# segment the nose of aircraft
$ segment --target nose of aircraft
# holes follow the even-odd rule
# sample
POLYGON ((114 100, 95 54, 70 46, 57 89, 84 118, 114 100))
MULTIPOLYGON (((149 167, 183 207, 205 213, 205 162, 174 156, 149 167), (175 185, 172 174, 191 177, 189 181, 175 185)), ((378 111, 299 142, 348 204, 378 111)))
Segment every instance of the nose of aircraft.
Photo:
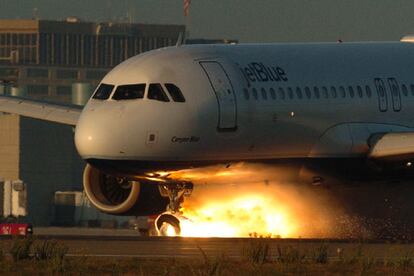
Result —
POLYGON ((119 111, 107 108, 104 105, 96 108, 85 108, 80 117, 76 127, 75 136, 75 144, 79 154, 83 159, 94 158, 110 158, 122 154, 125 135, 122 131, 124 129, 124 123, 122 119, 122 115, 119 111))

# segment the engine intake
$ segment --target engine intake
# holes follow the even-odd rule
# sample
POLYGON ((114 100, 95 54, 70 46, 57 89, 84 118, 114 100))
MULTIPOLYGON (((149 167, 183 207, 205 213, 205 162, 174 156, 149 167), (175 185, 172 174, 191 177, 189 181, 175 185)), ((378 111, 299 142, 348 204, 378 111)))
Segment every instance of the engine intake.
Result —
POLYGON ((101 211, 109 214, 120 215, 149 215, 158 214, 164 211, 169 199, 161 197, 157 184, 144 182, 140 182, 123 177, 119 177, 106 174, 88 164, 87 164, 84 171, 83 178, 83 182, 85 193, 92 204, 101 211))

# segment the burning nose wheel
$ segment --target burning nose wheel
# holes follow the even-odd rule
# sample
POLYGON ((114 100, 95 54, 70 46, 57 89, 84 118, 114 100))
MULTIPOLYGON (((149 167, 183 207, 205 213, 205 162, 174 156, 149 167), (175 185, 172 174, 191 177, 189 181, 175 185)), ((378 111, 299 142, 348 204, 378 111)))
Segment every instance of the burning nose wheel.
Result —
POLYGON ((180 227, 173 222, 163 222, 159 230, 159 235, 162 236, 179 236, 180 234, 180 227))
POLYGON ((180 222, 179 217, 178 219, 176 215, 169 213, 171 212, 166 212, 162 214, 156 219, 155 224, 156 229, 159 236, 179 236, 181 233, 180 222))

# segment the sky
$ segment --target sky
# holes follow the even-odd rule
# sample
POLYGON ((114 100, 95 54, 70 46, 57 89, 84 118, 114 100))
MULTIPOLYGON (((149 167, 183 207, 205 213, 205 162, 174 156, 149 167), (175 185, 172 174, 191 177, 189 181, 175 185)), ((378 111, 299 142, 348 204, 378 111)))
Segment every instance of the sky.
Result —
POLYGON ((56 19, 61 20, 69 16, 76 16, 85 21, 121 21, 129 18, 135 22, 159 24, 187 24, 190 38, 214 38, 237 39, 241 42, 277 42, 336 41, 340 39, 344 41, 374 41, 399 40, 403 35, 414 34, 414 0, 408 0, 192 0, 190 14, 186 19, 183 15, 183 0, 0 0, 0 18, 4 19, 17 18, 31 18, 35 16, 41 19, 56 19))

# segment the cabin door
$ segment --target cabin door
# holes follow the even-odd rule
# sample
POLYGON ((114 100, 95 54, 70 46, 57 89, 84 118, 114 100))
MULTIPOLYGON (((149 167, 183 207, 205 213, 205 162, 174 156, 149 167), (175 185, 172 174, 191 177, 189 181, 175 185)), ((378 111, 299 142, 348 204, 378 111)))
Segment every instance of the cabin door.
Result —
POLYGON ((378 95, 378 99, 379 109, 381 112, 386 112, 388 109, 388 103, 386 87, 383 80, 379 78, 376 78, 375 80, 375 84, 378 95))
POLYGON ((393 105, 393 109, 395 112, 399 112, 401 109, 401 97, 400 92, 399 85, 396 79, 394 78, 388 78, 388 82, 391 94, 391 97, 393 105))
POLYGON ((218 104, 219 115, 218 126, 218 130, 227 131, 237 130, 237 111, 235 93, 228 75, 223 67, 219 62, 213 61, 204 61, 199 63, 206 74, 208 78, 212 88, 216 96, 218 104))

